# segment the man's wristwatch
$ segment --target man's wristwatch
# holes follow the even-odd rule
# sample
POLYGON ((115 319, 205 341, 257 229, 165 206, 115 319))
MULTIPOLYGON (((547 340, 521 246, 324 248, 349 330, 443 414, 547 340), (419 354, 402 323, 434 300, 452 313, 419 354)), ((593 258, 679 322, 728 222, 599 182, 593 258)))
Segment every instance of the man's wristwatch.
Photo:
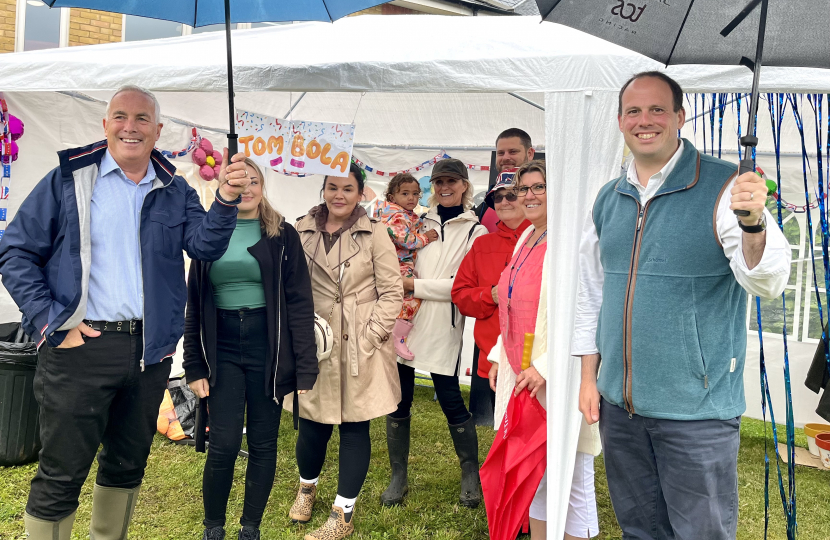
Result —
POLYGON ((759 233, 765 231, 766 227, 766 222, 764 213, 763 215, 762 213, 759 223, 755 225, 745 225, 742 220, 738 217, 738 224, 741 230, 747 233, 759 233))

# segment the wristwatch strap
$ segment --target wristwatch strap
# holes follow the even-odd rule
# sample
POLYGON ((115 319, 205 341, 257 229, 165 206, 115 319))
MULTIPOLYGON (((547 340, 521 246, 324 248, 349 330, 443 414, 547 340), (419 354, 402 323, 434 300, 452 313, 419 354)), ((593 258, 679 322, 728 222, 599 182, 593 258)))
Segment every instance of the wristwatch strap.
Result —
POLYGON ((738 217, 738 224, 741 230, 747 233, 760 233, 766 230, 766 221, 763 214, 759 223, 755 225, 745 225, 742 220, 738 217))

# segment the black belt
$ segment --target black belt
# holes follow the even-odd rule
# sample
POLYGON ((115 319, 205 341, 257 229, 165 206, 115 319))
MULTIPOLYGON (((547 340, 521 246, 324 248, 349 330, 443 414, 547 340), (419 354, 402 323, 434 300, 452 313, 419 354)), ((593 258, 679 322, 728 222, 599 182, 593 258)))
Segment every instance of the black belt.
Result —
POLYGON ((142 333, 143 327, 142 320, 138 319, 132 319, 134 320, 118 321, 98 321, 84 320, 83 322, 92 329, 101 332, 121 332, 132 335, 138 335, 142 333))

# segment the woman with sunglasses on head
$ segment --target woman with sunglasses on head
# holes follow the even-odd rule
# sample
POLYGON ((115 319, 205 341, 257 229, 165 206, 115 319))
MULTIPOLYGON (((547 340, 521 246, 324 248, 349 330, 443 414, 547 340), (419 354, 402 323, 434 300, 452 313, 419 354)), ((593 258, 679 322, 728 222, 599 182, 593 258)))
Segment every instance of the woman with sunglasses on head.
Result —
MULTIPOLYGON (((509 169, 500 174, 500 179, 489 192, 485 199, 485 204, 494 209, 498 219, 496 231, 485 235, 476 240, 471 250, 463 260, 454 281, 452 292, 452 300, 462 315, 476 319, 474 330, 474 340, 479 349, 478 359, 474 359, 477 368, 477 374, 484 379, 488 379, 491 363, 486 359, 499 336, 498 283, 502 272, 508 265, 519 237, 531 223, 526 219, 512 186, 515 169, 509 169)), ((495 393, 491 392, 491 399, 494 407, 495 401, 495 393)))
POLYGON ((318 372, 313 324, 314 312, 311 286, 299 234, 267 201, 262 170, 251 159, 244 159, 251 184, 242 194, 236 226, 225 254, 214 263, 191 260, 184 334, 184 368, 190 388, 201 398, 209 397, 210 425, 210 443, 203 476, 204 527, 203 540, 220 540, 224 539, 227 504, 234 475, 234 465, 242 443, 243 428, 247 426, 248 458, 239 540, 259 540, 259 528, 275 477, 279 424, 285 396, 297 390, 302 393, 314 387, 318 372))
POLYGON ((390 337, 403 302, 403 293, 398 259, 394 246, 384 225, 369 217, 359 204, 364 188, 363 171, 352 162, 347 177, 326 176, 321 192, 324 202, 314 208, 298 222, 297 227, 308 262, 316 313, 328 321, 334 337, 330 358, 319 362, 319 374, 314 389, 299 397, 299 433, 296 450, 300 479, 300 489, 288 516, 294 523, 308 523, 311 519, 317 492, 317 483, 325 461, 327 448, 335 425, 340 429, 337 494, 328 518, 319 528, 305 535, 305 540, 340 540, 354 532, 353 513, 356 501, 367 475, 371 456, 370 421, 395 410, 401 397, 394 345, 390 337))
POLYGON ((410 442, 410 424, 415 382, 415 369, 430 372, 439 403, 446 417, 456 452, 461 465, 461 505, 475 508, 481 502, 477 436, 474 422, 461 395, 458 374, 464 319, 452 302, 451 291, 455 274, 476 238, 487 233, 471 209, 473 188, 468 178, 467 167, 458 159, 445 159, 435 164, 431 177, 433 193, 429 200, 430 208, 423 218, 426 231, 435 230, 438 238, 420 250, 415 265, 416 278, 403 278, 404 292, 412 292, 414 297, 423 300, 412 322, 413 326, 406 343, 415 358, 411 361, 398 357, 398 372, 400 377, 402 397, 396 411, 387 416, 387 440, 392 471, 391 484, 381 496, 382 505, 398 505, 408 491, 407 467, 410 442))
MULTIPOLYGON (((497 286, 500 335, 488 359, 493 363, 489 375, 491 387, 496 393, 495 428, 501 424, 511 395, 527 390, 546 407, 545 398, 548 360, 547 325, 548 310, 547 293, 548 276, 545 259, 548 238, 546 173, 544 161, 534 160, 523 165, 517 170, 514 180, 514 190, 525 216, 531 224, 520 237, 508 265, 504 270, 497 286), (534 334, 530 368, 522 370, 522 357, 527 333, 534 334)), ((599 533, 594 486, 594 456, 599 453, 599 435, 597 430, 587 425, 583 420, 577 451, 564 536, 565 540, 588 539, 599 533)), ((546 499, 547 477, 546 473, 539 485, 529 509, 531 540, 542 540, 546 539, 546 499)))

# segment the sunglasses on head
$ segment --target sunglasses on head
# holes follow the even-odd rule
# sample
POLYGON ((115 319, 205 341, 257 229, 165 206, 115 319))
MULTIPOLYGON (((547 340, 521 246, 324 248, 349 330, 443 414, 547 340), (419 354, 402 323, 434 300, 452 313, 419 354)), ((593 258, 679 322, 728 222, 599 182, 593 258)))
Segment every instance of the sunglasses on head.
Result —
POLYGON ((496 193, 493 197, 494 203, 498 204, 505 199, 509 202, 515 202, 517 199, 517 195, 514 191, 510 190, 501 191, 496 193))

